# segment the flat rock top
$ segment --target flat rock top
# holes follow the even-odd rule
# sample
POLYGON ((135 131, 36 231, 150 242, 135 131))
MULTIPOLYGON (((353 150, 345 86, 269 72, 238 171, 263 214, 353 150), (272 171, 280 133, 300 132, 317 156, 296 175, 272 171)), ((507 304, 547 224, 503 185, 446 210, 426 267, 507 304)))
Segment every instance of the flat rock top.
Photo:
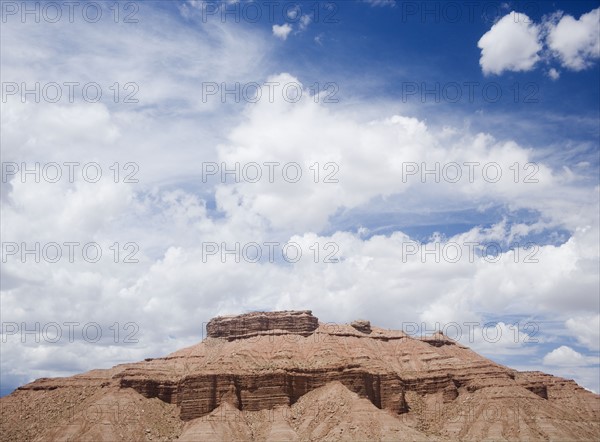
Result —
POLYGON ((303 315, 312 316, 312 310, 285 310, 281 311, 257 311, 236 315, 224 315, 213 318, 210 320, 221 321, 233 319, 242 319, 262 317, 269 317, 274 318, 278 317, 301 316, 303 315))
POLYGON ((288 333, 306 335, 313 333, 319 326, 318 318, 312 315, 312 311, 308 310, 300 311, 253 312, 245 314, 232 316, 221 316, 211 319, 206 326, 208 337, 214 338, 240 339, 254 336, 265 332, 274 331, 279 331, 282 333, 288 333))

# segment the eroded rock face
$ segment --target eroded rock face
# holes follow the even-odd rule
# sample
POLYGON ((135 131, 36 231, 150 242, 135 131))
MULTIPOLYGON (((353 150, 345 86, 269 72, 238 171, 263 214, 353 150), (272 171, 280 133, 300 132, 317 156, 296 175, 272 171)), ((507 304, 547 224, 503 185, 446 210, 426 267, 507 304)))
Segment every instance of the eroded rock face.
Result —
POLYGON ((208 340, 161 358, 153 358, 137 363, 119 365, 109 370, 95 370, 69 378, 39 379, 0 399, 3 412, 0 428, 3 440, 147 440, 203 439, 268 440, 267 435, 272 433, 275 440, 344 439, 365 439, 367 433, 357 432, 356 420, 364 422, 362 429, 377 429, 370 439, 401 440, 403 435, 412 433, 411 440, 596 440, 600 430, 600 397, 579 387, 575 382, 538 372, 519 372, 488 360, 440 333, 421 338, 413 338, 400 331, 380 329, 363 320, 347 324, 322 324, 308 311, 285 311, 248 314, 215 318, 208 323, 208 340), (343 435, 336 423, 348 421, 343 435))
POLYGON ((282 334, 287 333, 307 336, 313 333, 319 325, 318 318, 312 315, 312 311, 308 310, 300 311, 256 312, 234 316, 224 316, 211 319, 206 326, 208 337, 215 338, 225 338, 229 340, 250 338, 258 335, 267 334, 282 334))
POLYGON ((362 370, 350 369, 341 371, 331 371, 327 370, 298 372, 282 372, 250 375, 238 374, 218 375, 220 374, 190 376, 185 378, 179 386, 180 394, 177 399, 177 404, 181 410, 181 419, 187 421, 206 415, 227 401, 233 391, 238 401, 236 406, 241 410, 252 411, 267 410, 275 407, 292 405, 308 392, 336 381, 341 383, 349 390, 369 400, 378 408, 388 410, 398 414, 408 411, 404 398, 402 381, 393 374, 381 375, 368 373, 362 370))

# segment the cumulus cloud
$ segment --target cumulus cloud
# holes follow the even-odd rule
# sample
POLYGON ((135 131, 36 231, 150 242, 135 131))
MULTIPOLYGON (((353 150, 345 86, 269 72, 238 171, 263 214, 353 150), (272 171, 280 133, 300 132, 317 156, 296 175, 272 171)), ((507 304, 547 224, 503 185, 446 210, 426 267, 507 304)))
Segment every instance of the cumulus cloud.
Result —
POLYGON ((293 28, 291 27, 293 26, 288 23, 286 23, 282 25, 273 25, 272 28, 273 35, 278 38, 285 41, 287 39, 293 28))
MULTIPOLYGON (((598 373, 598 367, 600 363, 600 359, 597 353, 587 356, 565 345, 563 345, 549 352, 543 357, 542 362, 545 366, 544 371, 553 374, 553 375, 575 380, 585 388, 597 394, 600 388, 598 373)), ((521 369, 540 369, 537 367, 533 367, 529 366, 521 369)))
POLYGON ((543 47, 540 41, 540 27, 532 23, 527 15, 512 11, 493 25, 491 29, 482 36, 478 42, 478 46, 481 50, 480 64, 484 74, 500 74, 505 71, 530 71, 540 59, 539 53, 543 47))
POLYGON ((583 366, 597 364, 600 362, 597 357, 587 357, 567 346, 561 346, 548 353, 543 359, 543 363, 547 365, 563 367, 576 366, 583 366))
MULTIPOLYGON (((218 147, 220 161, 229 164, 272 161, 281 163, 277 172, 279 185, 274 185, 267 180, 252 183, 244 181, 219 187, 217 191, 224 211, 248 216, 259 215, 265 218, 272 228, 293 231, 320 231, 327 228, 330 217, 338 211, 360 207, 381 196, 391 199, 393 195, 406 195, 399 210, 419 209, 412 205, 408 197, 418 190, 421 199, 443 206, 449 201, 460 202, 464 207, 478 207, 481 201, 509 204, 513 209, 525 208, 538 210, 558 223, 572 227, 582 224, 581 214, 571 217, 556 206, 558 199, 560 205, 569 204, 562 195, 574 192, 573 208, 580 197, 592 202, 592 194, 585 196, 573 187, 565 186, 567 179, 562 170, 554 171, 541 162, 536 162, 536 183, 516 182, 509 168, 516 163, 524 165, 535 161, 531 151, 512 141, 500 141, 488 134, 472 134, 456 131, 453 136, 430 128, 423 121, 410 117, 395 115, 374 120, 362 120, 355 115, 322 103, 328 96, 312 97, 296 78, 286 73, 268 78, 277 87, 273 104, 265 100, 247 108, 244 121, 229 134, 228 141, 218 147), (452 184, 441 178, 442 167, 450 163, 461 165, 469 162, 485 165, 493 163, 504 172, 494 184, 482 176, 482 169, 478 169, 476 178, 470 181, 467 169, 462 165, 461 179, 452 184), (291 185, 282 178, 285 164, 299 164, 304 172, 297 183, 291 185), (433 168, 436 164, 440 177, 423 179, 426 167, 433 168), (313 166, 318 163, 321 175, 316 184, 313 166), (324 177, 330 173, 338 182, 325 182, 324 177), (282 97, 285 89, 293 99, 282 97), (305 205, 312 207, 310 211, 303 210, 305 205), (372 156, 373 150, 379 152, 379 156, 372 156)), ((595 217, 590 209, 586 223, 592 223, 595 217)))
POLYGON ((579 71, 587 68, 600 57, 600 31, 599 27, 600 15, 600 7, 582 15, 578 20, 569 15, 565 15, 556 23, 550 24, 547 39, 548 46, 559 59, 563 67, 576 71, 579 71))
MULTIPOLYGON (((577 71, 590 67, 600 56, 600 30, 598 24, 600 17, 600 8, 596 8, 577 19, 570 15, 564 15, 561 10, 543 18, 541 24, 534 24, 527 15, 513 11, 501 19, 479 39, 478 46, 481 50, 480 65, 484 74, 500 74, 506 71, 531 71, 543 57, 548 64, 555 59, 564 68, 577 71)), ((546 73, 552 80, 556 80, 561 76, 557 68, 550 68, 546 73)))

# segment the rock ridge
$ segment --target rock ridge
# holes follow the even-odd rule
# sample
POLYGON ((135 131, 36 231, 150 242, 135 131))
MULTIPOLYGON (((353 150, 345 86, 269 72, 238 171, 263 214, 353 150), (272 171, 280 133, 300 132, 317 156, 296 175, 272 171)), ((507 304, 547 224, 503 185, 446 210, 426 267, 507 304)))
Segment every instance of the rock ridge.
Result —
POLYGON ((207 325, 208 338, 199 343, 167 355, 65 378, 39 379, 0 399, 3 417, 0 421, 0 433, 6 442, 70 440, 94 441, 159 440, 437 440, 441 441, 518 440, 597 440, 600 433, 600 396, 585 390, 573 381, 536 371, 520 372, 487 359, 441 333, 420 337, 372 326, 368 320, 357 320, 347 324, 321 324, 309 309, 304 311, 258 312, 212 318, 207 325))

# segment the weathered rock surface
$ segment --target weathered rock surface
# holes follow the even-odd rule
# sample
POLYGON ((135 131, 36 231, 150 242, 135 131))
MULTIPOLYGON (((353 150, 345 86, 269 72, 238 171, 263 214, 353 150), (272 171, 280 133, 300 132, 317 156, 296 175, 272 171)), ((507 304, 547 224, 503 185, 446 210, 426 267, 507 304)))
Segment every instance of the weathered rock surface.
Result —
POLYGON ((232 316, 216 317, 209 321, 206 327, 208 337, 215 338, 226 338, 230 340, 248 338, 265 334, 295 334, 307 336, 313 333, 319 325, 318 318, 314 317, 310 310, 302 311, 262 312, 254 312, 242 315, 232 316))
POLYGON ((86 373, 68 378, 39 379, 0 399, 2 409, 1 434, 5 441, 102 440, 340 440, 597 440, 600 433, 600 397, 578 386, 575 382, 538 372, 519 372, 484 358, 440 333, 420 339, 410 337, 402 332, 372 327, 368 321, 356 321, 348 325, 319 323, 310 311, 258 313, 215 318, 207 324, 208 338, 198 344, 163 357, 86 373))
POLYGON ((372 330, 371 331, 371 326, 370 321, 364 320, 356 320, 351 323, 351 326, 357 330, 361 332, 366 334, 370 334, 372 330))

